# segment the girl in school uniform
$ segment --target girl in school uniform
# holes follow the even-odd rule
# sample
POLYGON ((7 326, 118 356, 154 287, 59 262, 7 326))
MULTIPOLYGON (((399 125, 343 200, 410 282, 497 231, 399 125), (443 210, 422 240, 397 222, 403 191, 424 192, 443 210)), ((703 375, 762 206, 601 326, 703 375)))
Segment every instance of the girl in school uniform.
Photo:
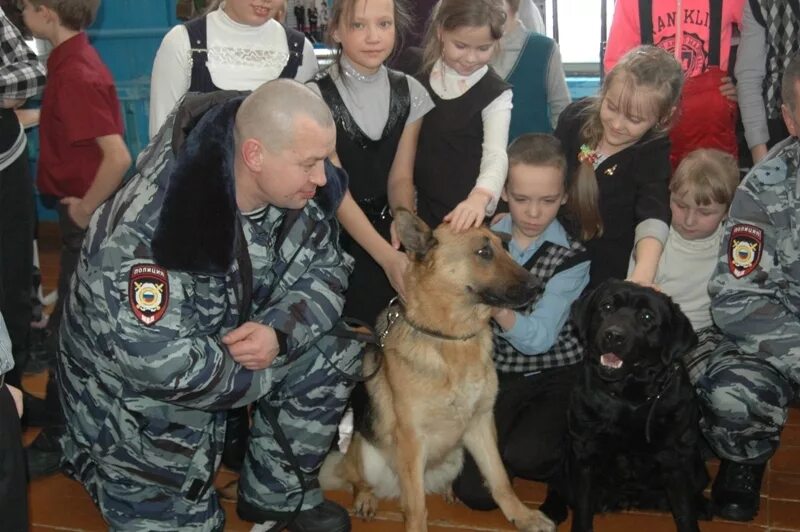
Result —
POLYGON ((355 268, 350 280, 343 315, 360 319, 370 324, 396 293, 386 275, 398 284, 406 265, 405 257, 388 243, 393 212, 399 207, 413 208, 413 175, 414 159, 422 117, 434 106, 425 88, 414 78, 387 68, 384 63, 394 50, 400 33, 408 24, 408 15, 402 0, 335 0, 331 10, 328 32, 338 55, 334 64, 311 84, 321 95, 332 110, 337 127, 337 161, 349 174, 349 193, 336 214, 347 232, 343 240, 344 248, 355 258, 355 268))
POLYGON ((632 250, 636 264, 627 279, 645 285, 652 284, 669 229, 670 215, 668 182, 671 174, 670 159, 670 142, 667 134, 681 91, 683 76, 680 66, 671 54, 653 46, 641 46, 625 54, 606 77, 598 96, 574 102, 561 114, 555 133, 564 146, 571 178, 566 220, 572 231, 584 241, 591 257, 590 289, 609 277, 625 279, 632 250))

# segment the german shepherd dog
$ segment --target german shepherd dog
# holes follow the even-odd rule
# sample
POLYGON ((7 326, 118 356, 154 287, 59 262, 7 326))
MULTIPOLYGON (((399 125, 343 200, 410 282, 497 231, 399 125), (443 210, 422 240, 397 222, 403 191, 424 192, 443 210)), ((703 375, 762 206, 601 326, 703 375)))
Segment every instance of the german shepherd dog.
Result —
POLYGON ((482 227, 457 234, 444 224, 433 232, 423 221, 407 211, 399 211, 395 219, 399 237, 412 261, 405 278, 407 300, 385 333, 381 366, 374 351, 365 355, 363 374, 378 373, 365 383, 365 396, 353 399, 356 412, 353 438, 345 456, 331 457, 321 476, 322 484, 332 474, 341 484, 349 484, 353 488, 355 513, 367 519, 375 515, 378 498, 401 498, 407 531, 427 531, 426 492, 452 496, 450 485, 462 468, 464 447, 473 455, 495 499, 507 519, 522 531, 554 531, 553 523, 538 511, 526 508, 513 491, 497 449, 493 410, 498 383, 492 360, 492 333, 489 323, 491 306, 518 307, 531 300, 539 284, 535 277, 514 262, 503 249, 499 237, 482 227))

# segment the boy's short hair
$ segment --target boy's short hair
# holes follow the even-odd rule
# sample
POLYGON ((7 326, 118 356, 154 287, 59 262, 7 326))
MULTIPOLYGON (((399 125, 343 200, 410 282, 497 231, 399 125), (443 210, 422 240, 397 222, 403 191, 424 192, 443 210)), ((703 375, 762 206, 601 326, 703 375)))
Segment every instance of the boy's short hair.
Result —
POLYGON ((566 174, 567 163, 563 148, 559 139, 552 135, 540 133, 528 133, 517 137, 510 145, 507 152, 508 156, 509 170, 519 164, 554 167, 560 170, 562 174, 566 174))
POLYGON ((736 159, 730 154, 714 149, 699 149, 691 152, 680 162, 672 178, 669 188, 671 192, 676 193, 683 191, 690 193, 697 205, 708 205, 712 203, 717 203, 729 206, 740 181, 740 174, 736 159))
POLYGON ((37 9, 42 6, 49 8, 58 15, 61 25, 70 30, 77 31, 82 31, 90 26, 94 21, 100 4, 100 0, 29 0, 30 4, 37 9))

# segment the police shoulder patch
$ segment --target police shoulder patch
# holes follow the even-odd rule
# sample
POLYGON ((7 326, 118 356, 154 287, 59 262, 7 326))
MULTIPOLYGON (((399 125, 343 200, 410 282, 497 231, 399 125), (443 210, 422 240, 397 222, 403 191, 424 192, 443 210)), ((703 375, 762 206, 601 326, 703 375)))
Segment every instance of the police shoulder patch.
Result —
POLYGON ((730 272, 737 278, 741 278, 752 272, 758 265, 762 256, 763 240, 763 230, 756 226, 748 224, 737 224, 732 228, 728 246, 728 263, 730 272))
POLYGON ((785 162, 779 158, 773 158, 763 162, 755 167, 753 171, 756 179, 766 185, 771 185, 781 183, 787 178, 788 168, 785 162))
POLYGON ((131 308, 136 318, 145 325, 150 326, 154 324, 162 318, 166 310, 169 299, 169 287, 167 270, 155 264, 137 264, 131 268, 129 276, 128 295, 131 308))

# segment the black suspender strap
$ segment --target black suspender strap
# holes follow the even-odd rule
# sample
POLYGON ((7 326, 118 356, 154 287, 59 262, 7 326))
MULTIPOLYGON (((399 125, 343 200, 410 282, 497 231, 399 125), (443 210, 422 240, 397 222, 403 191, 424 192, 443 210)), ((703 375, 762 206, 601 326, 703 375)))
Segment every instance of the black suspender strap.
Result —
POLYGON ((709 47, 708 66, 720 66, 721 35, 722 23, 722 0, 709 0, 710 17, 709 26, 709 47))
POLYGON ((207 35, 206 16, 187 21, 184 25, 187 31, 189 38, 192 61, 191 75, 189 92, 211 92, 214 88, 207 66, 208 57, 207 44, 207 35))
POLYGON ((640 32, 640 36, 641 44, 653 44, 653 34, 652 11, 652 0, 639 0, 639 10, 640 32))
POLYGON ((292 79, 296 77, 297 72, 303 61, 303 54, 305 43, 305 38, 304 34, 296 30, 284 26, 289 53, 289 58, 279 77, 292 79))
POLYGON ((789 4, 793 12, 796 19, 800 20, 800 1, 796 0, 789 0, 789 4))
POLYGON ((765 28, 766 28, 766 22, 763 16, 759 2, 759 0, 749 0, 749 4, 754 18, 758 24, 765 28))

